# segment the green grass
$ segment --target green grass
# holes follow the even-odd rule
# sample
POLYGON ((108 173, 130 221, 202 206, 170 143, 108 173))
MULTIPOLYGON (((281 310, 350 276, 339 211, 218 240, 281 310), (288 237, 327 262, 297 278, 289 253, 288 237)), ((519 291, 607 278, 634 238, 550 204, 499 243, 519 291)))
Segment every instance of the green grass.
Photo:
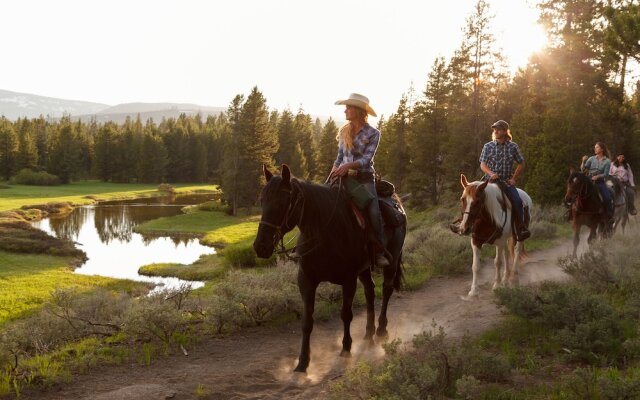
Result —
MULTIPOLYGON (((93 203, 97 200, 111 200, 142 197, 149 197, 159 195, 157 184, 125 184, 94 181, 82 181, 64 185, 52 186, 10 185, 10 189, 1 189, 0 194, 0 211, 14 210, 26 205, 33 205, 54 202, 66 201, 77 205, 93 203)), ((185 193, 199 191, 218 191, 217 185, 174 184, 177 193, 185 193)))
POLYGON ((165 217, 146 222, 137 226, 134 231, 144 234, 190 234, 200 236, 202 244, 207 245, 225 245, 237 243, 255 237, 258 227, 259 216, 239 217, 233 217, 219 211, 205 211, 197 210, 191 213, 170 217, 165 217))
POLYGON ((209 281, 218 280, 225 275, 228 269, 222 261, 220 256, 216 254, 202 256, 199 260, 189 265, 170 263, 159 263, 146 265, 139 268, 138 272, 142 275, 151 276, 172 277, 176 277, 180 279, 194 281, 209 281))
POLYGON ((39 308, 48 299, 51 292, 58 288, 69 288, 74 287, 80 290, 90 290, 98 285, 114 290, 123 291, 139 290, 148 286, 144 283, 112 279, 103 277, 74 274, 68 265, 73 258, 47 255, 21 254, 0 251, 0 326, 7 321, 15 319, 30 313, 39 308))

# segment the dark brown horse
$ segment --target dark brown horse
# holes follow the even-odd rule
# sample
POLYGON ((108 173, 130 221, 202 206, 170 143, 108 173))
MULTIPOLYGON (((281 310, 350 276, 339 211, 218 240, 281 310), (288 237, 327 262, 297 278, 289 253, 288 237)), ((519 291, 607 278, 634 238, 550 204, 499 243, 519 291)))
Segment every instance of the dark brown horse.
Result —
POLYGON ((375 328, 374 283, 372 278, 368 235, 358 224, 345 193, 337 188, 305 182, 292 177, 288 166, 282 165, 281 176, 275 176, 264 167, 264 173, 267 183, 261 194, 262 215, 257 235, 253 245, 257 255, 263 258, 269 258, 284 234, 297 226, 300 231, 296 250, 300 257, 298 276, 298 284, 304 305, 302 321, 302 344, 296 372, 306 372, 310 359, 310 336, 313 329, 313 318, 316 289, 321 282, 327 281, 342 286, 343 300, 341 314, 344 327, 341 356, 349 355, 352 343, 349 327, 353 317, 352 306, 358 279, 362 282, 367 305, 367 322, 365 339, 372 344, 374 333, 383 337, 387 335, 387 305, 394 289, 399 289, 402 277, 401 256, 407 224, 392 228, 385 228, 386 248, 392 257, 392 263, 384 269, 383 300, 377 332, 375 328))
POLYGON ((589 245, 596 238, 599 230, 602 237, 606 236, 609 231, 608 222, 608 218, 605 205, 596 186, 589 177, 582 173, 577 171, 571 171, 568 179, 566 192, 564 200, 566 204, 571 204, 571 217, 573 233, 573 257, 577 256, 577 250, 580 240, 580 230, 582 226, 586 226, 590 228, 590 233, 588 239, 589 245))

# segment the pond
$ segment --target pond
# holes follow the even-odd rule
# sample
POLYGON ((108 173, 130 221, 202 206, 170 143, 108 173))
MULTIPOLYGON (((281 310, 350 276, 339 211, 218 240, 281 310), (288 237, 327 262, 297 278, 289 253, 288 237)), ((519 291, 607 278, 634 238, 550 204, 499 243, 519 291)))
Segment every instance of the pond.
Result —
MULTIPOLYGON (((172 263, 191 264, 202 255, 215 253, 214 248, 201 245, 197 239, 181 237, 146 237, 133 231, 134 227, 143 222, 162 217, 168 217, 181 214, 184 206, 202 203, 213 198, 214 194, 195 194, 197 195, 167 196, 129 200, 101 202, 93 205, 76 207, 69 215, 58 217, 54 216, 31 224, 36 227, 54 236, 74 241, 77 247, 87 254, 88 260, 74 271, 79 274, 94 275, 156 283, 156 289, 167 288, 175 288, 187 282, 176 278, 149 277, 138 274, 139 267, 153 263, 172 263)), ((192 288, 202 287, 205 282, 188 282, 192 288)))

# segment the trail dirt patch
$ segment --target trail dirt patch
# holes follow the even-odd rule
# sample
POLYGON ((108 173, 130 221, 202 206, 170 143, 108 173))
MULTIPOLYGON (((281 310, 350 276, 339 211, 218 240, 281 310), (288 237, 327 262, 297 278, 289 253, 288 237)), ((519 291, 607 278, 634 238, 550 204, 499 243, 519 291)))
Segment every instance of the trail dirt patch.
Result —
MULTIPOLYGON (((365 345, 362 340, 365 329, 365 309, 357 309, 352 324, 353 345, 352 358, 339 357, 342 335, 342 323, 338 317, 328 322, 316 322, 312 336, 311 362, 307 375, 292 372, 297 359, 301 337, 299 323, 276 328, 262 328, 245 331, 232 337, 207 339, 185 356, 181 354, 155 360, 148 366, 134 364, 94 368, 88 374, 74 377, 74 381, 68 384, 54 387, 45 392, 27 393, 22 398, 107 400, 136 399, 321 399, 326 397, 329 384, 342 375, 347 367, 361 360, 379 359, 385 355, 379 343, 371 347, 365 345)), ((395 294, 391 301, 388 314, 390 339, 399 338, 406 341, 436 323, 451 337, 460 337, 466 334, 475 335, 485 331, 502 318, 501 312, 495 304, 491 289, 495 272, 492 259, 484 260, 480 276, 480 295, 472 299, 465 299, 471 283, 471 276, 431 279, 418 291, 395 294)), ((551 249, 530 254, 520 272, 520 284, 525 285, 546 280, 559 281, 569 279, 557 265, 558 257, 570 254, 572 247, 570 241, 551 249)))

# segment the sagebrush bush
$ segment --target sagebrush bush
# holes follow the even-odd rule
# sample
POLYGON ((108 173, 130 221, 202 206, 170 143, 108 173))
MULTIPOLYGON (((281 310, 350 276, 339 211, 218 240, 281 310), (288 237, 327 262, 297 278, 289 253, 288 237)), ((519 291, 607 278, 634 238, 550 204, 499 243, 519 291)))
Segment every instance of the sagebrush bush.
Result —
POLYGON ((459 236, 455 234, 443 227, 436 225, 431 225, 415 230, 406 238, 403 254, 405 262, 410 265, 419 265, 426 264, 432 267, 435 275, 452 275, 464 273, 468 271, 472 260, 472 251, 469 242, 469 238, 459 236))
POLYGON ((608 303, 607 298, 578 285, 546 282, 536 288, 501 288, 495 292, 499 303, 505 306, 511 314, 528 319, 551 330, 551 336, 566 349, 568 358, 598 365, 608 365, 622 363, 625 357, 625 343, 636 336, 636 330, 630 322, 608 303))
POLYGON ((355 368, 348 369, 343 380, 331 386, 330 391, 331 398, 339 399, 348 398, 402 399, 450 398, 455 394, 459 385, 462 392, 469 391, 474 383, 481 383, 480 379, 493 382, 507 380, 510 376, 510 366, 504 357, 494 355, 465 339, 461 344, 446 339, 443 329, 434 327, 433 331, 421 333, 413 337, 411 349, 402 348, 400 340, 396 340, 384 345, 386 357, 379 365, 361 361, 355 368))
POLYGON ((234 304, 238 304, 243 313, 247 316, 252 323, 259 326, 279 317, 288 312, 298 312, 301 308, 301 301, 296 281, 297 269, 291 262, 280 267, 267 269, 263 272, 245 271, 231 271, 225 280, 216 286, 215 294, 223 296, 234 304))
POLYGON ((564 380, 563 391, 565 394, 564 398, 569 400, 598 399, 616 400, 621 399, 635 399, 640 398, 640 370, 637 368, 630 368, 624 371, 620 371, 615 368, 597 369, 599 368, 578 368, 564 380))
POLYGON ((21 170, 12 178, 11 182, 14 184, 32 185, 43 186, 51 186, 60 185, 61 181, 59 177, 55 175, 48 173, 44 171, 34 171, 30 169, 26 168, 21 170))

